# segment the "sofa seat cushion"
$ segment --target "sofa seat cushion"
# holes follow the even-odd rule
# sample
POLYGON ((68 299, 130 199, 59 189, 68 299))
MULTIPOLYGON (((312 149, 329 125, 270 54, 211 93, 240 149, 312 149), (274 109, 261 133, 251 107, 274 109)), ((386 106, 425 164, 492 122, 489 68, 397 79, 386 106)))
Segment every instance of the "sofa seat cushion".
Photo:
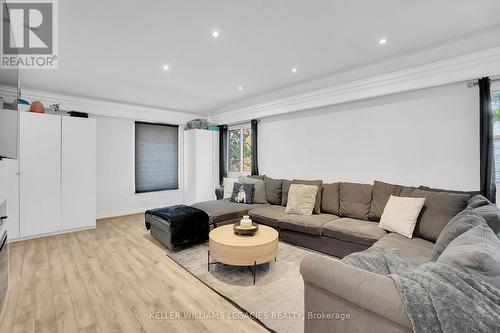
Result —
POLYGON ((282 229, 305 233, 308 234, 320 236, 321 234, 321 228, 324 224, 334 220, 339 219, 339 217, 335 215, 331 214, 315 214, 307 216, 296 215, 292 214, 288 214, 280 220, 279 224, 279 228, 282 229))
POLYGON ((269 206, 261 207, 253 209, 249 212, 250 218, 255 222, 267 225, 276 228, 278 228, 280 220, 286 217, 285 208, 286 207, 274 205, 269 206))
POLYGON ((342 218, 326 223, 322 228, 322 234, 327 237, 349 242, 370 246, 374 244, 378 240, 387 235, 386 231, 378 227, 378 223, 350 218, 342 218))
POLYGON ((255 208, 263 207, 267 207, 269 204, 249 204, 230 202, 229 199, 223 199, 221 200, 216 200, 197 203, 191 206, 201 210, 205 211, 209 216, 210 223, 214 223, 217 224, 221 222, 241 217, 246 214, 251 210, 255 208))
POLYGON ((432 256, 434 243, 425 239, 417 237, 410 239, 395 233, 390 233, 376 242, 373 246, 375 247, 391 249, 397 249, 415 265, 419 265, 430 261, 432 256))

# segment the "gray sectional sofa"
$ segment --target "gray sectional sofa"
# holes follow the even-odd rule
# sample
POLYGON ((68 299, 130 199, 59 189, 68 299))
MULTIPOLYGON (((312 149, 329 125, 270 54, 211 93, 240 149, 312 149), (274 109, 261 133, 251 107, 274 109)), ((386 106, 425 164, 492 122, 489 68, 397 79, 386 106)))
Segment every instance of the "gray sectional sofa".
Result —
MULTIPOLYGON (((209 214, 213 227, 237 221, 245 214, 249 214, 254 221, 276 228, 279 232, 280 240, 341 258, 353 253, 372 248, 397 249, 415 266, 431 261, 435 242, 450 220, 465 209, 469 209, 482 216, 496 234, 500 231, 500 210, 483 197, 474 192, 462 192, 424 187, 408 187, 375 181, 373 185, 342 182, 324 185, 321 181, 281 180, 264 177, 268 204, 245 205, 232 203, 227 199, 199 203, 194 206, 203 210, 209 214), (389 233, 378 227, 378 222, 391 195, 426 199, 411 239, 395 233, 389 233), (320 185, 315 213, 309 216, 290 215, 285 213, 288 190, 292 182, 320 185)), ((305 284, 305 314, 311 313, 315 314, 326 313, 349 314, 349 320, 328 320, 305 316, 305 332, 412 332, 412 326, 399 292, 390 277, 355 267, 327 256, 314 254, 305 258, 300 269, 305 284)))
MULTIPOLYGON (((276 228, 279 232, 280 240, 341 258, 351 253, 367 249, 378 241, 389 242, 395 237, 377 226, 386 203, 391 195, 426 197, 430 206, 422 213, 427 223, 417 225, 413 242, 435 241, 439 232, 453 216, 464 209, 472 193, 460 192, 441 192, 428 188, 423 189, 390 184, 378 181, 373 184, 365 184, 342 182, 325 184, 320 180, 288 180, 274 179, 264 176, 259 176, 265 181, 268 204, 244 204, 231 202, 227 199, 223 199, 198 203, 193 206, 207 212, 213 227, 236 222, 244 215, 248 214, 255 222, 276 228), (318 185, 322 189, 318 192, 316 212, 309 216, 285 214, 289 187, 293 183, 318 185), (427 222, 435 220, 435 216, 439 220, 437 224, 427 222)), ((406 239, 400 239, 403 243, 406 239)))

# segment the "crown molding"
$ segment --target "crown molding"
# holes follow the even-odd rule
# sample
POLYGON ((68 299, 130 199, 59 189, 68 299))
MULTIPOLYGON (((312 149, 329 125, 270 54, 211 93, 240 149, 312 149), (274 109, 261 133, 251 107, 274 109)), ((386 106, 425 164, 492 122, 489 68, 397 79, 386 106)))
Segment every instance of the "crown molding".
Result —
POLYGON ((500 75, 500 47, 489 49, 439 61, 397 71, 364 79, 315 90, 244 107, 217 111, 209 115, 209 120, 214 123, 221 124, 229 124, 257 118, 261 118, 354 101, 364 99, 377 97, 414 90, 427 88, 465 81, 485 76, 500 75))
MULTIPOLYGON (((164 109, 132 104, 122 103, 62 94, 53 93, 45 91, 23 88, 21 96, 29 101, 39 100, 46 106, 59 102, 62 110, 73 110, 88 113, 92 115, 121 118, 143 121, 164 122, 181 125, 193 119, 208 116, 205 114, 201 114, 164 109)), ((14 100, 16 96, 16 88, 5 85, 0 85, 0 95, 9 100, 14 100)))

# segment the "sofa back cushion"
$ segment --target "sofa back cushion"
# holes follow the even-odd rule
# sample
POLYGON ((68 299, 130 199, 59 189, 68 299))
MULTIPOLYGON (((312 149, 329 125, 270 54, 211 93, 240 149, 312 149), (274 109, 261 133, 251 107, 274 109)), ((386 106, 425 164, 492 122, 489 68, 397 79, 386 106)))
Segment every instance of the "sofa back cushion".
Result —
POLYGON ((337 215, 339 215, 339 195, 340 183, 333 183, 331 184, 323 184, 322 188, 321 203, 321 212, 326 213, 337 215))
POLYGON ((486 222, 491 229, 492 229, 495 234, 498 234, 500 231, 500 211, 495 204, 489 204, 487 205, 481 206, 473 209, 473 211, 483 217, 486 222))
POLYGON ((437 240, 440 234, 453 217, 465 209, 470 196, 466 194, 460 194, 444 192, 434 192, 416 189, 411 192, 411 197, 424 198, 426 199, 415 230, 415 235, 434 242, 437 240))
POLYGON ((482 193, 479 191, 466 191, 452 190, 436 188, 432 188, 430 187, 421 185, 420 187, 419 185, 419 189, 432 192, 442 192, 460 194, 466 194, 470 196, 472 196, 482 193))
POLYGON ((467 206, 472 209, 487 205, 492 203, 489 200, 483 196, 479 194, 471 197, 468 202, 467 206))
POLYGON ((268 203, 274 205, 281 205, 282 197, 282 192, 283 180, 281 179, 275 179, 265 176, 264 179, 265 184, 266 198, 268 203))
POLYGON ((373 221, 380 221, 382 214, 387 203, 391 195, 399 196, 403 188, 403 187, 399 185, 395 185, 378 181, 374 181, 373 190, 372 200, 370 208, 369 219, 373 221))
POLYGON ((317 191, 314 209, 313 210, 313 214, 318 214, 320 213, 321 205, 321 197, 322 193, 321 188, 323 181, 321 180, 304 180, 294 179, 291 184, 311 185, 317 186, 318 191, 317 191))
POLYGON ((459 236, 464 233, 476 226, 486 224, 485 220, 480 215, 476 213, 471 209, 467 208, 455 216, 445 227, 439 236, 436 242, 433 247, 433 252, 431 260, 435 262, 438 258, 450 243, 459 236))
POLYGON ((281 205, 286 207, 288 199, 288 196, 289 188, 292 183, 292 181, 285 179, 283 179, 282 188, 282 194, 281 205))
POLYGON ((449 244, 439 257, 437 263, 447 264, 456 268, 476 278, 478 277, 492 286, 500 290, 500 250, 500 241, 490 228, 485 224, 476 226, 459 236, 449 244))
POLYGON ((339 198, 339 216, 348 217, 364 220, 368 220, 372 198, 372 191, 373 185, 368 184, 342 182, 340 183, 339 198))

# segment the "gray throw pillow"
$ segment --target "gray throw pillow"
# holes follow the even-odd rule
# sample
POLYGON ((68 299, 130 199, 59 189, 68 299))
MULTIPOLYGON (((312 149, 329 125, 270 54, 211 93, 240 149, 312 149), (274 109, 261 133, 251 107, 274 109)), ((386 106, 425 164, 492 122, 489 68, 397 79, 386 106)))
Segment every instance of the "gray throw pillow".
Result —
POLYGON ((254 188, 254 184, 247 184, 235 183, 233 188, 233 192, 230 199, 230 202, 235 202, 239 203, 252 204, 252 199, 254 188))
POLYGON ((264 204, 267 203, 266 196, 265 188, 265 184, 263 180, 258 179, 254 178, 250 178, 245 176, 241 176, 238 178, 238 182, 242 184, 254 184, 254 189, 252 201, 254 203, 260 203, 264 204))
POLYGON ((291 184, 311 185, 317 186, 317 191, 314 208, 313 210, 313 214, 320 214, 321 208, 321 197, 322 193, 321 188, 323 181, 321 180, 304 180, 294 179, 291 184))
POLYGON ((476 226, 481 225, 485 225, 486 223, 483 217, 468 208, 456 215, 445 227, 439 236, 436 242, 433 247, 433 251, 431 261, 436 261, 438 258, 450 243, 459 236, 464 233, 476 226))
POLYGON ((436 263, 446 264, 454 267, 474 277, 482 279, 483 281, 500 290, 500 241, 490 228, 485 224, 474 227, 451 242, 438 259, 436 263))
POLYGON ((265 176, 264 178, 266 194, 266 198, 268 203, 274 205, 281 205, 282 197, 282 192, 283 180, 281 179, 275 179, 265 176))
POLYGON ((287 206, 289 188, 292 183, 292 181, 284 179, 283 181, 282 192, 282 196, 281 205, 283 206, 287 206))
POLYGON ((414 235, 418 236, 431 241, 435 242, 444 228, 450 221, 454 217, 460 212, 465 209, 468 200, 470 196, 466 194, 461 194, 442 192, 435 192, 416 189, 411 192, 411 197, 421 198, 425 198, 426 200, 415 229, 414 235))
POLYGON ((391 195, 399 196, 403 188, 403 186, 386 183, 379 181, 374 181, 373 188, 373 193, 372 198, 369 215, 369 220, 374 221, 380 221, 382 214, 387 203, 391 195))
POLYGON ((493 204, 490 204, 482 206, 473 209, 473 211, 482 216, 488 225, 493 231, 495 233, 499 233, 500 231, 500 210, 493 204))

